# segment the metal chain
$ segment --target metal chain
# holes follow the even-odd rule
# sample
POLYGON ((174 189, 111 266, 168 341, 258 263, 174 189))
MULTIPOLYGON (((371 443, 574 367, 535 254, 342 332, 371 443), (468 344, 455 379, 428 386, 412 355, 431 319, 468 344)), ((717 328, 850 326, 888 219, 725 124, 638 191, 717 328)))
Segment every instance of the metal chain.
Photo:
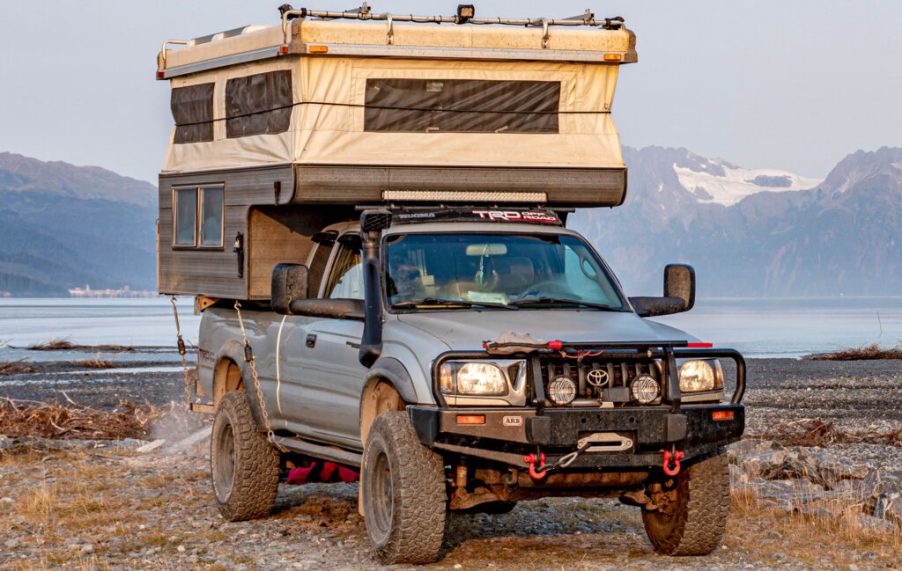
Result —
POLYGON ((180 355, 183 373, 185 392, 185 406, 190 409, 191 403, 193 399, 194 392, 192 388, 192 382, 190 378, 186 357, 186 345, 182 334, 177 307, 177 300, 176 296, 171 296, 171 300, 177 333, 177 343, 178 351, 180 355))
POLYGON ((236 300, 234 307, 237 313, 239 324, 242 334, 244 343, 245 359, 250 369, 256 397, 259 407, 260 414, 263 421, 267 436, 268 441, 281 452, 289 451, 282 445, 276 441, 274 433, 271 426, 271 422, 268 414, 260 384, 255 362, 255 357, 248 338, 242 315, 240 302, 236 300))

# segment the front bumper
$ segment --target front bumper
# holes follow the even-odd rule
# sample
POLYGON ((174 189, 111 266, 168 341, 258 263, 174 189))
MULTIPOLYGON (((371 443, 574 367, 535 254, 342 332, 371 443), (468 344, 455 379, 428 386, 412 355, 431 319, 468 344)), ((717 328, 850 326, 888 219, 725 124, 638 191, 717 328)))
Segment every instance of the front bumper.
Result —
POLYGON ((620 435, 633 444, 629 449, 615 452, 591 452, 580 455, 568 468, 651 468, 662 464, 662 451, 674 448, 685 453, 684 461, 713 453, 720 447, 740 439, 744 429, 744 405, 731 404, 685 405, 675 412, 669 407, 577 408, 544 409, 541 413, 536 408, 442 408, 423 406, 409 406, 408 411, 419 438, 424 445, 437 449, 498 462, 522 468, 524 464, 523 456, 540 448, 550 463, 575 450, 580 439, 598 433, 620 435), (459 424, 458 417, 484 417, 484 424, 459 424))

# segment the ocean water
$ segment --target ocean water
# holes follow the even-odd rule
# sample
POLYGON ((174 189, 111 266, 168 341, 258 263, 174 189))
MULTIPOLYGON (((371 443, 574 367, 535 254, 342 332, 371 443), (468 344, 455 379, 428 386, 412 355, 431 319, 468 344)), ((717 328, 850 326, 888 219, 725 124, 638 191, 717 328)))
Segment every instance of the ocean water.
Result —
MULTIPOLYGON (((885 346, 897 346, 902 340, 902 297, 885 298, 839 297, 835 298, 792 298, 770 299, 732 298, 700 299, 693 310, 684 314, 657 318, 661 322, 677 327, 720 347, 732 347, 751 357, 794 357, 877 342, 885 346)), ((0 361, 26 356, 32 361, 76 358, 55 352, 23 352, 22 348, 56 338, 86 345, 109 344, 147 346, 161 348, 130 356, 125 353, 118 358, 128 360, 149 359, 157 351, 167 361, 177 357, 173 352, 176 337, 171 305, 168 298, 143 299, 40 299, 14 298, 0 299, 0 361)), ((193 299, 184 297, 178 304, 183 331, 189 346, 196 343, 199 320, 193 313, 193 299)))
MULTIPOLYGON (((0 361, 23 359, 34 362, 64 360, 76 360, 95 357, 114 359, 118 362, 139 361, 164 361, 177 362, 179 358, 176 349, 176 334, 172 306, 168 298, 113 299, 49 298, 0 298, 0 361), (80 351, 26 351, 29 345, 47 342, 53 339, 62 339, 78 345, 92 345, 105 344, 143 347, 142 351, 112 354, 80 351)), ((189 347, 196 344, 200 317, 193 314, 193 298, 178 299, 178 310, 184 337, 189 347)))

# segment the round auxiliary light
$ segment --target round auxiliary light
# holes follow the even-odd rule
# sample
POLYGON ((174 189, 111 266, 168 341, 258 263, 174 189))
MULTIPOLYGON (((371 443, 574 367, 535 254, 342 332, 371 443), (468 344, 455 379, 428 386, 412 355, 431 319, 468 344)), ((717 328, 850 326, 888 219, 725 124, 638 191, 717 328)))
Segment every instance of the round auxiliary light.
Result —
POLYGON ((556 405, 568 405, 575 399, 576 393, 576 384, 569 378, 561 376, 555 378, 549 383, 548 388, 549 397, 556 405))
POLYGON ((631 392, 633 399, 642 404, 648 404, 655 400, 659 394, 659 386, 653 377, 646 375, 639 375, 630 385, 631 392))

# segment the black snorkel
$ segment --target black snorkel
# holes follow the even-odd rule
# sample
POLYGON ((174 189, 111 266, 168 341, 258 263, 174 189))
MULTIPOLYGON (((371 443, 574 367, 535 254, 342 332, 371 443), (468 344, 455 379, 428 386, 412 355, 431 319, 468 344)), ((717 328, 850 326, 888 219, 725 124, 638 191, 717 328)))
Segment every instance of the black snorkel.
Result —
POLYGON ((391 212, 384 210, 366 210, 361 215, 361 237, 363 253, 363 267, 365 310, 365 323, 359 351, 359 360, 365 367, 369 367, 381 356, 383 328, 381 273, 379 255, 379 244, 382 231, 390 226, 392 217, 391 212))

